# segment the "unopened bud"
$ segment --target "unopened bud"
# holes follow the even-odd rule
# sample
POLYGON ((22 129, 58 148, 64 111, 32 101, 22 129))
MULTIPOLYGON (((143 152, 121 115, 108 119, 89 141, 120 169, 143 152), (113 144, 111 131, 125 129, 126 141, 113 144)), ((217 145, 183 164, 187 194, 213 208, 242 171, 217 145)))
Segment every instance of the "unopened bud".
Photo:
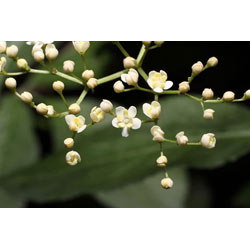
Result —
POLYGON ((97 79, 95 78, 91 78, 87 81, 87 85, 90 89, 94 89, 97 85, 97 79))
POLYGON ((154 41, 155 44, 159 46, 163 44, 165 41, 154 41))
POLYGON ((30 92, 26 92, 26 91, 22 93, 21 96, 21 100, 25 103, 30 104, 32 102, 33 98, 32 94, 30 92))
POLYGON ((214 93, 213 93, 212 89, 208 88, 205 88, 202 93, 202 96, 204 100, 212 99, 214 97, 214 93))
POLYGON ((72 138, 68 138, 64 140, 64 143, 65 147, 70 148, 72 148, 74 145, 74 140, 72 138))
POLYGON ((193 76, 194 74, 195 76, 199 74, 203 71, 203 65, 199 60, 197 63, 193 64, 192 69, 193 76))
POLYGON ((135 58, 128 56, 130 57, 126 57, 123 61, 124 68, 128 69, 131 68, 135 67, 136 65, 136 59, 133 59, 135 58))
POLYGON ((208 59, 207 63, 207 67, 215 67, 218 63, 218 59, 216 57, 212 57, 208 59))
POLYGON ((11 45, 11 46, 6 48, 6 55, 10 58, 16 58, 18 54, 18 47, 15 45, 11 45))
POLYGON ((66 60, 68 61, 64 61, 63 65, 63 69, 65 73, 72 73, 74 70, 75 62, 70 60, 66 60))
POLYGON ((8 44, 4 41, 1 41, 0 44, 0 53, 5 53, 7 45, 8 44))
POLYGON ((70 105, 68 109, 69 111, 69 113, 74 114, 78 114, 79 113, 81 109, 79 105, 76 103, 74 103, 70 105))
POLYGON ((48 108, 46 104, 42 103, 41 103, 37 105, 36 110, 39 114, 44 115, 46 115, 48 111, 48 108))
POLYGON ((204 119, 209 120, 213 120, 214 112, 216 112, 212 109, 206 109, 205 111, 204 109, 204 114, 203 115, 204 119))
POLYGON ((54 44, 48 44, 45 49, 45 53, 48 60, 52 61, 56 59, 59 53, 54 44))
POLYGON ((121 83, 123 82, 119 80, 118 82, 117 80, 113 86, 113 88, 116 93, 120 93, 124 91, 124 87, 125 88, 123 83, 121 83))
POLYGON ((149 46, 151 43, 151 41, 142 41, 142 42, 145 46, 149 46))
POLYGON ((224 93, 223 97, 223 101, 228 102, 230 102, 234 100, 235 96, 235 95, 232 91, 228 91, 224 93))
POLYGON ((190 87, 189 82, 185 81, 179 84, 179 92, 182 93, 187 93, 190 89, 190 87))
POLYGON ((108 113, 112 111, 113 109, 113 104, 108 100, 105 99, 101 102, 100 107, 104 112, 108 113))
POLYGON ((94 71, 92 70, 85 70, 82 74, 82 78, 87 81, 91 78, 94 78, 94 71))
POLYGON ((158 157, 156 161, 157 165, 157 166, 161 167, 165 167, 168 161, 166 156, 165 155, 161 155, 163 156, 158 157))
POLYGON ((168 177, 163 179, 162 178, 161 183, 162 187, 166 189, 171 188, 173 186, 173 182, 171 178, 168 177))
POLYGON ((248 90, 244 93, 244 97, 242 98, 246 99, 250 99, 250 89, 248 90))
POLYGON ((33 58, 34 56, 35 61, 40 63, 44 61, 45 56, 43 51, 42 50, 38 50, 33 53, 33 58))
POLYGON ((24 59, 22 58, 20 59, 18 59, 17 62, 17 66, 19 69, 28 70, 29 70, 28 62, 24 59))
POLYGON ((52 117, 55 113, 54 107, 51 105, 46 106, 48 107, 48 110, 47 115, 50 117, 52 117))
POLYGON ((64 83, 60 81, 55 81, 52 86, 53 86, 54 91, 59 92, 57 93, 62 93, 62 92, 64 89, 64 83))
POLYGON ((8 89, 13 90, 17 89, 16 88, 16 84, 17 86, 16 81, 14 78, 10 77, 5 80, 5 85, 8 89))

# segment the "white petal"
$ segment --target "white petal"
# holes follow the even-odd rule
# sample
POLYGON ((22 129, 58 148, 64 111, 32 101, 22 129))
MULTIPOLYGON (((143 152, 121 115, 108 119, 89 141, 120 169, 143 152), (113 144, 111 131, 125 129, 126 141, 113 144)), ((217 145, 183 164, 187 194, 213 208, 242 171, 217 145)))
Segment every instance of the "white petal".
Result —
POLYGON ((167 73, 165 71, 161 70, 160 71, 161 75, 165 75, 167 78, 167 73))
POLYGON ((78 132, 76 133, 81 133, 84 129, 85 131, 86 126, 87 125, 84 125, 76 131, 78 132))
POLYGON ((155 101, 154 101, 150 104, 155 108, 161 108, 161 106, 159 102, 155 101))
POLYGON ((71 115, 67 115, 66 114, 65 119, 66 122, 69 126, 75 117, 75 115, 69 114, 71 115))
POLYGON ((173 82, 171 81, 166 81, 164 88, 164 90, 169 89, 173 86, 173 82))
POLYGON ((121 80, 126 83, 126 78, 127 74, 122 74, 121 76, 121 80))
POLYGON ((128 109, 128 113, 129 117, 135 117, 137 113, 137 111, 136 107, 132 106, 128 109))
POLYGON ((157 87, 152 90, 157 93, 162 93, 163 91, 163 89, 159 87, 157 87))
POLYGON ((121 106, 120 106, 116 108, 116 115, 119 116, 123 116, 123 113, 125 108, 121 106))
POLYGON ((85 124, 85 118, 84 117, 80 115, 80 116, 77 117, 83 122, 81 123, 85 124))
POLYGON ((118 119, 116 118, 115 117, 112 121, 112 126, 116 127, 116 128, 120 127, 118 125, 118 119))
POLYGON ((129 135, 128 128, 125 126, 122 131, 122 136, 124 137, 128 137, 129 135))
POLYGON ((133 120, 133 124, 132 129, 139 129, 141 126, 141 120, 138 118, 134 118, 133 120))
POLYGON ((150 71, 149 74, 149 78, 150 78, 157 72, 155 71, 150 71))
POLYGON ((151 105, 147 103, 144 103, 143 106, 143 113, 147 116, 149 117, 147 113, 147 111, 150 107, 151 105))

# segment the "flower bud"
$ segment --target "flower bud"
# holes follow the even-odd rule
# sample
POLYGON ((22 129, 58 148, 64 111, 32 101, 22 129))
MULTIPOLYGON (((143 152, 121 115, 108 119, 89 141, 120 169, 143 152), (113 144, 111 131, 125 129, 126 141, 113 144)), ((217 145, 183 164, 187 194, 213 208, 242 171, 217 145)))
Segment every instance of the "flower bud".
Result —
POLYGON ((22 93, 21 96, 21 100, 25 103, 30 104, 32 102, 33 98, 32 94, 30 92, 26 92, 26 91, 22 93))
POLYGON ((215 135, 212 133, 206 133, 208 134, 204 134, 201 139, 201 145, 206 148, 211 149, 215 147, 216 141, 215 135))
POLYGON ((69 148, 69 149, 73 147, 74 145, 74 140, 72 138, 68 138, 64 140, 64 143, 65 147, 69 148))
POLYGON ((56 91, 58 93, 62 93, 62 92, 64 89, 64 83, 61 81, 55 81, 52 86, 53 86, 54 91, 56 91))
POLYGON ((214 93, 213 93, 212 89, 208 88, 205 88, 202 93, 202 96, 204 100, 212 99, 214 97, 214 93))
POLYGON ((90 116, 93 122, 97 123, 103 121, 105 118, 105 113, 101 108, 97 107, 93 107, 91 111, 90 116))
POLYGON ((118 82, 117 80, 113 86, 113 88, 116 93, 120 93, 124 91, 124 87, 125 88, 123 83, 121 83, 123 82, 119 80, 118 82))
POLYGON ((108 113, 112 111, 113 109, 113 105, 109 100, 103 99, 102 103, 101 101, 100 107, 104 112, 108 113))
POLYGON ((90 78, 87 82, 87 86, 91 89, 93 89, 98 85, 97 80, 96 78, 90 78))
POLYGON ((34 56, 35 61, 40 63, 44 61, 45 56, 43 51, 42 50, 38 50, 33 53, 33 58, 34 56))
POLYGON ((214 112, 216 112, 212 109, 208 109, 204 110, 204 111, 203 115, 204 119, 209 120, 213 120, 214 112))
POLYGON ((45 49, 45 54, 48 60, 52 61, 56 59, 59 53, 54 44, 48 44, 45 49))
POLYGON ((72 42, 75 49, 80 55, 84 55, 88 48, 89 48, 90 44, 90 42, 88 41, 74 41, 72 42))
POLYGON ((206 66, 209 67, 215 67, 218 63, 218 59, 216 57, 212 57, 208 59, 207 64, 206 66))
POLYGON ((150 45, 151 43, 151 41, 142 41, 142 42, 146 47, 150 45))
POLYGON ((6 48, 6 55, 10 58, 16 58, 18 54, 18 47, 15 45, 11 45, 11 46, 6 48))
POLYGON ((223 101, 228 102, 230 102, 234 100, 235 96, 235 95, 232 91, 228 91, 224 93, 223 97, 223 101))
POLYGON ((155 127, 154 125, 151 129, 151 133, 153 137, 153 140, 160 143, 164 141, 165 140, 164 136, 164 132, 160 127, 155 125, 155 127))
POLYGON ((4 41, 1 41, 0 44, 0 53, 5 53, 7 45, 8 44, 4 41))
POLYGON ((51 105, 46 106, 48 107, 48 110, 47 115, 50 117, 52 117, 55 113, 54 107, 51 105))
POLYGON ((74 114, 78 114, 79 113, 81 109, 79 105, 76 103, 74 103, 70 105, 68 109, 69 113, 74 114))
POLYGON ((199 60, 197 63, 193 64, 192 69, 193 76, 194 74, 195 76, 199 74, 203 71, 203 65, 199 60))
POLYGON ((171 188, 173 186, 173 182, 171 178, 168 177, 163 179, 162 178, 161 183, 162 187, 166 189, 171 188))
POLYGON ((157 165, 157 166, 161 167, 165 167, 168 161, 166 156, 164 155, 160 155, 162 156, 158 157, 156 161, 157 165))
POLYGON ((92 70, 85 70, 82 74, 82 78, 87 81, 91 78, 94 78, 94 71, 92 70))
POLYGON ((128 56, 130 57, 126 57, 123 61, 124 68, 128 69, 131 68, 135 67, 136 65, 136 59, 133 59, 135 58, 128 56))
POLYGON ((246 99, 250 99, 250 89, 248 90, 244 93, 244 97, 242 98, 246 99))
POLYGON ((18 59, 17 62, 17 66, 19 69, 28 70, 29 70, 28 62, 24 59, 22 58, 20 59, 18 59))
POLYGON ((135 69, 131 68, 131 70, 130 68, 127 74, 125 73, 121 75, 121 77, 122 81, 127 83, 127 84, 131 86, 136 86, 134 87, 138 86, 138 81, 139 75, 137 71, 135 69))
POLYGON ((8 89, 13 90, 17 89, 16 88, 16 84, 17 86, 16 81, 14 78, 10 77, 5 80, 5 85, 8 89))
POLYGON ((179 92, 185 94, 183 93, 187 93, 190 89, 190 87, 189 82, 185 81, 183 81, 183 82, 179 84, 179 92))
POLYGON ((47 104, 41 103, 37 105, 36 110, 38 113, 42 115, 46 115, 48 111, 48 106, 46 105, 47 104))
POLYGON ((77 163, 81 162, 81 158, 79 154, 80 153, 78 153, 75 151, 71 151, 67 153, 66 156, 66 160, 67 164, 71 165, 72 166, 76 165, 77 163))
POLYGON ((160 46, 166 41, 154 41, 155 44, 159 46, 160 46))
POLYGON ((70 60, 66 60, 68 61, 64 61, 63 65, 63 69, 65 73, 73 73, 74 70, 75 62, 70 60))
POLYGON ((177 144, 180 145, 186 145, 188 142, 188 137, 184 135, 184 132, 182 131, 180 132, 176 135, 177 144))

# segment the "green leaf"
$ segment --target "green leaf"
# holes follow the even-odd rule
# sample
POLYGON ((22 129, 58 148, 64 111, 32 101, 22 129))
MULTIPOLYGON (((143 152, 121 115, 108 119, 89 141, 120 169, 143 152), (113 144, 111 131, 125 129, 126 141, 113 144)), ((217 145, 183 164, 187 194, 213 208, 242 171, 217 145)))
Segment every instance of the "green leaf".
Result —
POLYGON ((23 203, 22 201, 11 196, 4 190, 2 189, 0 189, 0 208, 17 208, 21 207, 23 203))
MULTIPOLYGON (((155 160, 159 155, 159 146, 153 142, 150 132, 151 124, 144 124, 142 128, 136 131, 131 131, 131 135, 127 138, 121 138, 121 130, 111 127, 111 117, 103 124, 97 124, 76 137, 76 150, 82 155, 82 161, 79 165, 72 167, 65 164, 65 156, 67 150, 63 149, 63 139, 71 135, 63 119, 52 120, 51 126, 58 152, 46 158, 34 166, 4 178, 0 178, 0 186, 4 187, 7 191, 19 197, 32 199, 37 201, 60 200, 79 195, 83 193, 101 191, 118 187, 141 179, 156 172, 155 160)), ((210 150, 197 146, 178 146, 174 144, 164 144, 164 151, 169 160, 168 168, 175 167, 215 168, 221 166, 227 162, 235 160, 244 154, 250 151, 250 110, 238 104, 217 104, 216 109, 216 115, 214 121, 207 121, 202 118, 202 112, 199 103, 182 96, 162 99, 162 114, 160 124, 164 131, 167 138, 174 139, 177 133, 184 130, 190 141, 199 141, 203 133, 214 132, 217 138, 217 145, 215 149, 210 150)), ((83 113, 87 118, 93 103, 83 102, 83 113)), ((140 108, 138 117, 144 117, 140 108)))
POLYGON ((163 173, 158 173, 146 178, 141 181, 134 184, 130 184, 126 186, 110 191, 102 192, 98 192, 96 196, 98 199, 108 206, 114 207, 131 208, 153 208, 176 207, 185 207, 185 201, 188 191, 189 186, 188 181, 187 170, 179 168, 172 168, 167 172, 174 180, 174 185, 171 189, 167 190, 163 189, 160 184, 160 180, 164 177, 163 173))

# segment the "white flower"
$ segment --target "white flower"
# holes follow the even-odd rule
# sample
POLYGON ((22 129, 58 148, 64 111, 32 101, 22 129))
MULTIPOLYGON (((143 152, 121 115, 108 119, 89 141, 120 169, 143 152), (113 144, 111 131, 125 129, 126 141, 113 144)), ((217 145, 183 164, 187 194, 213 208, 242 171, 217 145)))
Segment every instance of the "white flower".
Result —
POLYGON ((206 133, 208 134, 204 134, 201 139, 201 145, 206 148, 211 149, 215 147, 216 141, 215 135, 212 133, 206 133))
POLYGON ((3 71, 6 64, 6 58, 5 57, 1 57, 0 62, 0 72, 2 72, 3 71))
POLYGON ((188 137, 184 135, 184 132, 182 131, 180 132, 176 135, 177 143, 180 145, 186 145, 188 142, 188 137))
POLYGON ((212 120, 214 115, 214 112, 216 112, 212 109, 208 109, 204 110, 204 111, 203 115, 204 119, 208 120, 212 120))
POLYGON ((46 106, 48 107, 48 110, 47 115, 50 117, 52 117, 55 113, 54 107, 51 105, 46 106))
POLYGON ((99 107, 95 107, 97 106, 93 107, 91 111, 90 116, 93 122, 97 123, 103 121, 105 118, 105 112, 99 107))
POLYGON ((49 61, 50 60, 55 60, 59 53, 54 44, 47 44, 45 50, 45 54, 49 61))
POLYGON ((145 115, 152 119, 157 119, 159 117, 161 110, 161 106, 159 102, 155 101, 154 100, 151 104, 147 103, 144 103, 143 106, 143 111, 145 115))
POLYGON ((171 188, 173 185, 173 180, 170 178, 168 177, 163 179, 162 178, 161 183, 162 187, 166 189, 171 188))
POLYGON ((163 92, 163 90, 165 90, 169 89, 173 86, 173 82, 171 81, 167 81, 167 73, 165 71, 161 70, 160 72, 153 71, 149 72, 149 77, 147 81, 148 85, 152 88, 154 92, 159 93, 163 92))
POLYGON ((158 126, 156 125, 151 128, 151 133, 153 137, 153 140, 159 142, 163 142, 164 140, 164 131, 158 126))
POLYGON ((72 42, 75 49, 79 54, 84 55, 88 48, 89 48, 90 44, 90 42, 88 41, 74 41, 72 42))
POLYGON ((121 80, 129 85, 133 86, 137 86, 137 82, 138 82, 139 75, 137 71, 135 69, 131 68, 131 70, 130 68, 127 74, 122 74, 121 76, 121 80))
POLYGON ((5 52, 7 47, 7 43, 4 41, 0 41, 0 53, 4 53, 5 52))
POLYGON ((85 118, 82 116, 81 115, 77 117, 75 115, 71 114, 65 116, 65 120, 68 125, 70 130, 78 133, 82 132, 86 127, 85 122, 85 118))
POLYGON ((128 110, 123 107, 120 106, 116 108, 116 119, 115 117, 112 121, 112 125, 117 128, 122 128, 122 135, 123 137, 127 137, 129 136, 129 132, 131 128, 134 129, 139 129, 141 126, 141 120, 135 117, 137 113, 137 111, 136 107, 132 106, 128 109, 128 110))
POLYGON ((162 155, 158 157, 156 161, 157 165, 157 166, 161 167, 165 167, 168 161, 167 157, 164 155, 162 155))
POLYGON ((81 162, 81 158, 78 152, 74 151, 71 151, 67 153, 66 156, 66 161, 69 165, 73 166, 80 162, 81 162))

